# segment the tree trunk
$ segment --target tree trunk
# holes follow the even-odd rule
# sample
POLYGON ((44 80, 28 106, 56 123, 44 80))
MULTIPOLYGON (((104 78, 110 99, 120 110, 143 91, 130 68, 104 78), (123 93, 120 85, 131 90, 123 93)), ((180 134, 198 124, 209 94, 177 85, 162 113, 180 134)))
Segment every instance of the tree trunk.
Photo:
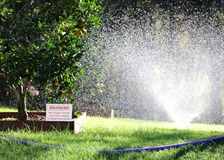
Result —
POLYGON ((18 120, 27 120, 28 115, 27 112, 26 105, 26 101, 27 87, 21 84, 21 85, 18 86, 18 90, 16 90, 15 86, 13 86, 15 94, 16 94, 17 101, 18 111, 18 120))

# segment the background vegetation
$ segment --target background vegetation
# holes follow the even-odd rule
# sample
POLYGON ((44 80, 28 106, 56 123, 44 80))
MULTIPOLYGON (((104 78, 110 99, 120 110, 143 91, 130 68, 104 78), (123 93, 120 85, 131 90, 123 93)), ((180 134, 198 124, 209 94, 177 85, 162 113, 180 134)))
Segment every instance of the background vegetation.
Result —
MULTIPOLYGON (((32 92, 33 88, 47 88, 51 93, 51 99, 49 100, 59 98, 60 102, 75 98, 73 92, 76 88, 75 82, 79 79, 80 75, 84 74, 84 69, 77 63, 82 56, 84 51, 84 42, 86 38, 87 30, 88 32, 93 28, 98 27, 101 22, 100 17, 102 10, 99 4, 100 1, 63 1, 59 0, 55 1, 47 1, 49 0, 39 1, 16 0, 14 1, 4 1, 0 3, 0 7, 1 11, 0 16, 0 63, 1 67, 0 74, 1 81, 5 81, 2 85, 6 84, 8 86, 1 89, 5 97, 9 96, 7 88, 8 87, 14 94, 17 101, 18 112, 19 114, 18 119, 23 120, 27 119, 26 107, 26 102, 28 90, 30 90, 34 96, 39 94, 39 92, 32 92)), ((2 97, 3 103, 7 98, 2 97)))

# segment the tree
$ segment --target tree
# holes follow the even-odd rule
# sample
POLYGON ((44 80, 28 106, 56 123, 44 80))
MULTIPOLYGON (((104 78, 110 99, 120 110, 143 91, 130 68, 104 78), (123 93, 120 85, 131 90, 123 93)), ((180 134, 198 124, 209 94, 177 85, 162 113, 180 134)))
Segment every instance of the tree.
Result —
POLYGON ((67 94, 71 95, 78 73, 84 74, 84 70, 77 63, 82 56, 84 51, 84 41, 87 37, 86 35, 91 29, 99 26, 101 21, 100 16, 102 12, 102 9, 98 0, 83 0, 79 2, 76 0, 30 0, 14 0, 10 1, 6 0, 0 3, 0 57, 0 73, 15 94, 18 104, 18 116, 19 120, 26 120, 28 116, 26 110, 26 98, 28 87, 30 83, 35 83, 36 85, 45 87, 47 86, 56 91, 57 95, 60 96, 67 94))

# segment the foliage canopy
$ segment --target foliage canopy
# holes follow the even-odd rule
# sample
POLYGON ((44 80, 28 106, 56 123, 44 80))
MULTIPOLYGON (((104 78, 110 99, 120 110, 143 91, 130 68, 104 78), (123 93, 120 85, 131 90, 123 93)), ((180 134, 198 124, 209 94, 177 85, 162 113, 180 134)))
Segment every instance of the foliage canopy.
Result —
POLYGON ((65 1, 61 0, 18 0, 10 1, 6 0, 0 3, 0 31, 0 67, 1 65, 0 73, 15 92, 18 102, 22 102, 21 96, 25 98, 29 84, 34 83, 38 86, 51 86, 51 89, 57 90, 59 96, 66 92, 71 91, 74 87, 75 82, 77 78, 77 73, 84 74, 84 70, 77 63, 82 56, 84 51, 84 40, 88 31, 99 26, 101 22, 100 18, 102 11, 99 0, 84 0, 80 1, 72 0, 65 1))

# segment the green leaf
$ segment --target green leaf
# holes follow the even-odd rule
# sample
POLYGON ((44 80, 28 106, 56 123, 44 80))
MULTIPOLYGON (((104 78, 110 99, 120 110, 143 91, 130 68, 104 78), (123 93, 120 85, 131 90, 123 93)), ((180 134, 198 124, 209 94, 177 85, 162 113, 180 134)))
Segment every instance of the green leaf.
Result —
POLYGON ((80 71, 80 74, 83 75, 84 75, 85 71, 85 69, 83 67, 80 71))
POLYGON ((4 4, 4 2, 0 2, 0 6, 4 4))
POLYGON ((41 29, 42 29, 43 24, 39 21, 38 22, 38 28, 41 29))

